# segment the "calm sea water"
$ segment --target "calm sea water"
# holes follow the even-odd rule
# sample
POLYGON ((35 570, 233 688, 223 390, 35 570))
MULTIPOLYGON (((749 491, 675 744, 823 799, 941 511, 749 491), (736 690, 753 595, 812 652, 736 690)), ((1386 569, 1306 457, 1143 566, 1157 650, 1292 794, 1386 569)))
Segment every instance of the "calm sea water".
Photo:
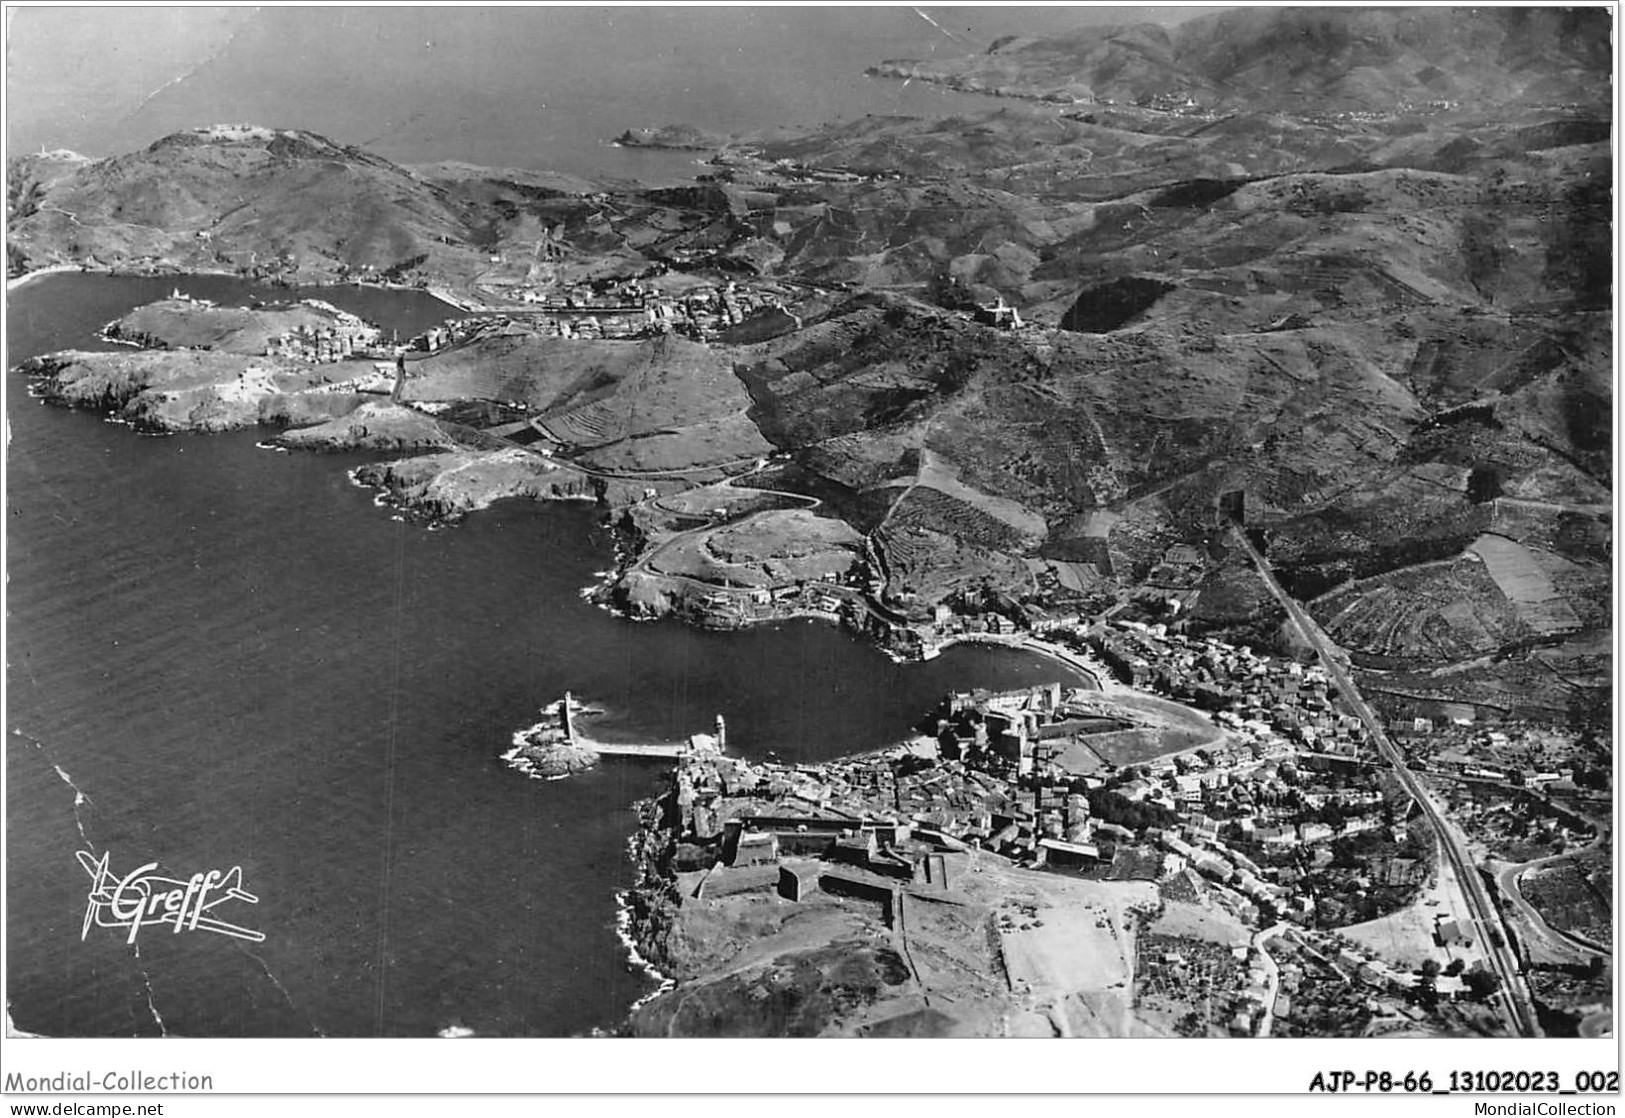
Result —
MULTIPOLYGON (((506 502, 443 531, 400 522, 345 477, 363 456, 284 454, 255 448, 263 432, 157 438, 27 398, 22 377, 7 373, 7 806, 9 1011, 18 1028, 54 1035, 429 1035, 454 1024, 484 1035, 572 1035, 615 1026, 649 982, 629 966, 614 932, 614 891, 628 881, 629 804, 659 787, 659 764, 622 760, 558 783, 527 781, 498 761, 514 733, 564 690, 605 708, 598 735, 670 740, 727 715, 731 749, 811 761, 894 742, 947 688, 1028 684, 1055 676, 1055 667, 1007 649, 957 649, 928 664, 899 666, 835 628, 810 621, 728 635, 623 620, 583 603, 578 593, 609 560, 609 541, 589 507, 506 502), (111 929, 80 937, 89 880, 74 855, 107 852, 117 873, 154 861, 171 877, 238 866, 258 905, 234 904, 220 914, 266 934, 263 944, 148 928, 131 948, 111 929)), ((92 330, 130 307, 166 295, 177 282, 73 275, 46 277, 11 294, 7 362, 63 347, 95 348, 92 330)), ((320 296, 408 335, 441 318, 444 306, 415 293, 326 288, 320 296)), ((229 302, 252 290, 238 281, 196 276, 179 283, 190 294, 229 302)))
POLYGON ((16 150, 65 146, 97 156, 128 152, 179 129, 229 120, 302 127, 404 163, 455 160, 665 182, 692 180, 697 154, 609 148, 607 142, 627 129, 681 121, 726 134, 805 126, 870 114, 943 116, 998 107, 999 101, 929 85, 865 78, 864 69, 888 57, 943 58, 981 51, 1000 35, 1075 32, 1084 26, 1186 18, 1192 10, 1102 9, 1080 5, 1027 8, 1004 4, 931 10, 904 6, 533 6, 345 5, 103 13, 93 24, 50 9, 21 10, 9 26, 8 132, 16 150), (116 66, 105 57, 108 40, 122 44, 116 66))

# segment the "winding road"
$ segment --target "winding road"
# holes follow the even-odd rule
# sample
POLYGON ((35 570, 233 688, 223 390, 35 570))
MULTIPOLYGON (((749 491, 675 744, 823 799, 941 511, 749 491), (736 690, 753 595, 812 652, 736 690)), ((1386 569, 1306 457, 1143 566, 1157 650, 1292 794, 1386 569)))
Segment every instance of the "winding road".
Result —
POLYGON ((1267 940, 1283 932, 1288 925, 1282 921, 1260 931, 1253 936, 1252 945, 1258 953, 1266 971, 1267 984, 1263 1010, 1255 1035, 1259 1037, 1268 1037, 1272 1032, 1274 1017, 1274 1007, 1279 994, 1280 982, 1280 967, 1264 946, 1267 940))
POLYGON ((1541 937, 1549 949, 1561 954, 1566 954, 1588 960, 1594 956, 1612 957, 1612 948, 1580 935, 1552 926, 1523 894, 1520 887, 1520 879, 1528 871, 1578 857, 1608 843, 1609 836, 1605 831, 1593 842, 1581 848, 1544 858, 1505 866, 1495 876, 1501 891, 1524 917, 1535 934, 1541 937))

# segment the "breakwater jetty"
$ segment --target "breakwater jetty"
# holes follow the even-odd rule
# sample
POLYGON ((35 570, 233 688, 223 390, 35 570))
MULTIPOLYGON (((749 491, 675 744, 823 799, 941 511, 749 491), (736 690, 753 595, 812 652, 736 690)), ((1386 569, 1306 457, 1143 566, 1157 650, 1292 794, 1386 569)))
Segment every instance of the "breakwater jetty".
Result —
POLYGON ((513 735, 513 747, 502 758, 513 767, 537 779, 556 779, 594 767, 599 758, 607 756, 642 757, 676 760, 700 754, 723 754, 726 748, 726 724, 721 714, 717 716, 713 733, 695 733, 683 742, 641 743, 618 743, 598 741, 581 732, 575 718, 583 710, 567 691, 564 697, 542 709, 545 719, 513 735))

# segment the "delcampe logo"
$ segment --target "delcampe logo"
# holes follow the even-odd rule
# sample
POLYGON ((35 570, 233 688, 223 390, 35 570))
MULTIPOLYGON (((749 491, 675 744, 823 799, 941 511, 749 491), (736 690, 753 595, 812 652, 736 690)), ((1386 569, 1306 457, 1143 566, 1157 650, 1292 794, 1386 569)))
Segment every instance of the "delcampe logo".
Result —
POLYGON ((157 875, 158 862, 144 864, 118 879, 109 869, 110 854, 104 853, 99 857, 81 850, 75 856, 91 878, 81 940, 87 939, 91 926, 127 929, 127 943, 135 944, 140 928, 157 925, 171 925, 175 935, 183 930, 212 932, 258 943, 264 941, 265 934, 226 922, 213 914, 220 905, 235 900, 257 905, 258 898, 242 889, 240 865, 222 874, 219 870, 195 874, 185 880, 157 875))

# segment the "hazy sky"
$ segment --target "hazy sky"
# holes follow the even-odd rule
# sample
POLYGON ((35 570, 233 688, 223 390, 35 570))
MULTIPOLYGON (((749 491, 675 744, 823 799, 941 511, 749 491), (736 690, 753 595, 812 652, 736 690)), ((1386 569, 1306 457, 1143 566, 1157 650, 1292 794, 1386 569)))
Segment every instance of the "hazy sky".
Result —
POLYGON ((971 53, 1002 34, 1051 34, 1093 24, 1180 21, 1216 8, 1065 5, 1041 8, 866 6, 836 8, 608 7, 252 7, 8 8, 7 135, 16 151, 62 146, 99 156, 137 149, 174 130, 227 120, 307 128, 402 159, 462 159, 535 165, 551 147, 633 127, 681 120, 727 131, 815 121, 858 111, 919 111, 895 82, 885 91, 861 76, 863 68, 885 58, 971 53))

